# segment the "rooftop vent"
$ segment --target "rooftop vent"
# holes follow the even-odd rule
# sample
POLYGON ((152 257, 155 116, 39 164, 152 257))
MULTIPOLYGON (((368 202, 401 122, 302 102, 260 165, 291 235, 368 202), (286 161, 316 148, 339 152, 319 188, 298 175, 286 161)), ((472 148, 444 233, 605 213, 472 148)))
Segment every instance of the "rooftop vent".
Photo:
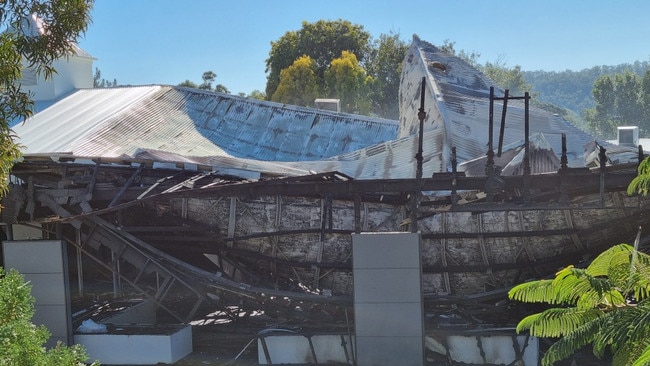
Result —
POLYGON ((638 126, 619 126, 617 129, 617 140, 619 145, 628 146, 638 146, 639 142, 639 130, 638 126))
POLYGON ((340 104, 340 99, 315 99, 315 102, 316 108, 330 111, 339 112, 341 111, 340 104))

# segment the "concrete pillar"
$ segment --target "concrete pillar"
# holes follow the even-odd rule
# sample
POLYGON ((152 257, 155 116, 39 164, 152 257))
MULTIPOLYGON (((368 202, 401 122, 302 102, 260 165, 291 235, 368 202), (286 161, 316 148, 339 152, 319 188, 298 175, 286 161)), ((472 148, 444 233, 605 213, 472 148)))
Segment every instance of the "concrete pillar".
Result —
POLYGON ((357 365, 362 366, 385 365, 420 366, 425 364, 424 345, 424 316, 422 294, 422 272, 420 254, 420 233, 370 233, 352 234, 353 244, 354 308, 355 314, 356 351, 357 365))

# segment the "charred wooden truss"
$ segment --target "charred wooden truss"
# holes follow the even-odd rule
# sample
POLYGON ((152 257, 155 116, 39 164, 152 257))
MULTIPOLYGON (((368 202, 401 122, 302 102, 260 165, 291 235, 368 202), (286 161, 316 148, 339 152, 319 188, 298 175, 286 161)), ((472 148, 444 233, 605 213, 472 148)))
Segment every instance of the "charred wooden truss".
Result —
POLYGON ((646 200, 625 195, 626 186, 636 174, 635 166, 599 170, 565 169, 553 174, 499 177, 497 186, 491 177, 468 177, 455 173, 440 173, 424 179, 354 180, 337 172, 290 178, 271 178, 250 182, 213 172, 155 169, 141 161, 97 160, 92 164, 69 161, 32 158, 14 166, 15 181, 3 204, 3 221, 8 224, 21 223, 40 227, 52 237, 62 238, 136 291, 150 297, 180 321, 188 321, 203 303, 209 302, 226 309, 278 311, 297 311, 305 317, 331 316, 351 306, 352 280, 351 253, 351 232, 418 231, 422 234, 423 285, 427 310, 438 313, 452 312, 471 321, 481 321, 489 308, 492 318, 507 308, 506 289, 519 282, 552 274, 560 267, 585 261, 609 245, 630 241, 647 216, 646 200))

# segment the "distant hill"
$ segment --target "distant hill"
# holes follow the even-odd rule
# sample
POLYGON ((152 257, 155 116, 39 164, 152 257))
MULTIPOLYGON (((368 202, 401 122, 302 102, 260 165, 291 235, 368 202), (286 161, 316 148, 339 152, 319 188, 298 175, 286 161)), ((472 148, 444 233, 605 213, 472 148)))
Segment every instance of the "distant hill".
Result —
POLYGON ((594 107, 595 103, 592 96, 592 90, 595 80, 602 75, 623 73, 625 70, 629 70, 641 76, 650 68, 650 64, 648 61, 640 62, 638 61, 632 64, 623 64, 615 66, 597 66, 579 71, 574 71, 568 70, 560 72, 534 71, 522 71, 525 81, 533 86, 533 92, 539 93, 539 100, 545 103, 549 103, 562 108, 570 110, 580 116, 585 109, 594 107))

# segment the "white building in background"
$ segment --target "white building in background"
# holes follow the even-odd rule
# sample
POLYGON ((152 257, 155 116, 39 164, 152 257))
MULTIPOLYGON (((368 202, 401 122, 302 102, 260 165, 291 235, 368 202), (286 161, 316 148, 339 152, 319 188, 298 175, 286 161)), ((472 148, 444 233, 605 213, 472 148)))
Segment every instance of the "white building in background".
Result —
MULTIPOLYGON (((54 61, 52 65, 56 71, 52 78, 45 80, 44 75, 37 75, 34 69, 25 64, 21 83, 23 90, 31 92, 36 103, 36 113, 55 101, 64 96, 77 89, 89 88, 93 88, 93 63, 95 59, 89 54, 83 50, 74 42, 70 41, 72 46, 73 52, 66 56, 54 61)), ((25 34, 37 37, 45 33, 44 22, 34 14, 28 19, 26 19, 22 30, 25 34)))

